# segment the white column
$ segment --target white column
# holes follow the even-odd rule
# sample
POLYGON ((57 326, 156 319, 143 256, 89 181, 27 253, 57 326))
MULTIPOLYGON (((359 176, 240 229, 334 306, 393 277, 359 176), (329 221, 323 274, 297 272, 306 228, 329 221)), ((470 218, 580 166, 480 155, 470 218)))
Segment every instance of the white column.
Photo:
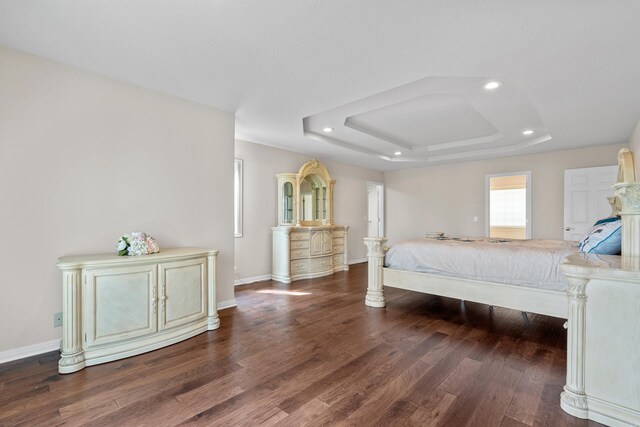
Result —
POLYGON ((207 278, 208 294, 208 325, 207 329, 210 330, 218 329, 220 326, 220 321, 217 310, 216 279, 216 263, 218 251, 210 251, 208 257, 208 274, 207 278))
POLYGON ((621 183, 614 185, 617 195, 621 201, 622 207, 620 214, 622 218, 622 257, 636 257, 640 256, 640 182, 634 182, 632 183, 621 183))
POLYGON ((82 287, 81 278, 82 270, 77 268, 72 268, 68 269, 63 269, 63 334, 61 346, 61 358, 59 362, 59 373, 64 374, 79 371, 85 367, 85 358, 83 346, 81 304, 81 291, 82 287))
POLYGON ((587 418, 588 414, 587 398, 585 392, 585 352, 586 320, 586 308, 587 298, 586 293, 587 279, 568 277, 569 284, 568 293, 568 298, 567 357, 567 365, 566 384, 561 395, 561 407, 570 414, 582 418, 587 418))
POLYGON ((385 238, 364 238, 364 243, 368 251, 367 255, 368 261, 368 287, 365 302, 366 305, 373 307, 383 307, 386 305, 384 296, 383 285, 383 275, 384 257, 385 253, 384 248, 384 243, 388 240, 385 238))

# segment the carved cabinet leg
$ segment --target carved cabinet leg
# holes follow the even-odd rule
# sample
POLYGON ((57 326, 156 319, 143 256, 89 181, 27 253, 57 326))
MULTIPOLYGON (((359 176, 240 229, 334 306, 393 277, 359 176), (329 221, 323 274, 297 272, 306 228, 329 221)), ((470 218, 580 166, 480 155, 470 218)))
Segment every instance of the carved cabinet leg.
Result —
POLYGON ((63 374, 79 371, 85 367, 85 358, 82 340, 81 293, 81 269, 70 269, 63 271, 63 334, 61 348, 61 358, 59 362, 59 372, 63 374))
POLYGON ((208 258, 208 300, 208 321, 207 330, 214 330, 220 328, 220 321, 217 309, 216 282, 216 260, 218 252, 214 251, 209 253, 208 258))
POLYGON ((386 304, 384 295, 383 286, 384 247, 384 243, 388 240, 384 238, 364 238, 364 243, 367 247, 368 267, 368 287, 365 300, 365 304, 372 307, 385 307, 386 304))
POLYGON ((561 395, 561 407, 570 414, 582 418, 587 418, 588 414, 587 398, 585 392, 585 366, 586 306, 587 300, 586 289, 587 279, 569 278, 568 301, 567 356, 567 375, 566 384, 561 395))

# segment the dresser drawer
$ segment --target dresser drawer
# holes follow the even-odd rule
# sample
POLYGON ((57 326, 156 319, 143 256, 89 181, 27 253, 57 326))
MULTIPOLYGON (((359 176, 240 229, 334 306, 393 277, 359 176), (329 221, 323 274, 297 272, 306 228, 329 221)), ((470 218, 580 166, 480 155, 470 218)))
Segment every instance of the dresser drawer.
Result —
POLYGON ((332 257, 330 256, 326 256, 328 257, 324 257, 312 258, 310 264, 310 269, 315 271, 320 270, 330 270, 332 267, 332 257))
POLYGON ((336 230, 334 231, 333 232, 333 237, 344 237, 345 232, 343 231, 345 230, 336 230))
POLYGON ((290 245, 292 250, 296 249, 300 249, 309 248, 309 240, 292 240, 290 245))
POLYGON ((344 254, 337 254, 333 255, 333 265, 334 269, 336 267, 343 266, 344 264, 344 254))
POLYGON ((304 260, 299 260, 291 261, 291 273, 294 274, 292 273, 304 272, 309 270, 309 259, 302 259, 304 260))
POLYGON ((344 253, 344 245, 334 245, 333 248, 333 253, 344 253))
POLYGON ((309 233, 307 232, 292 232, 290 236, 290 240, 292 241, 307 240, 308 242, 309 238, 309 233))
POLYGON ((307 258, 309 257, 309 250, 308 248, 304 248, 302 249, 292 249, 290 259, 307 258))
POLYGON ((334 237, 333 240, 333 245, 343 245, 344 243, 344 238, 342 237, 334 237))

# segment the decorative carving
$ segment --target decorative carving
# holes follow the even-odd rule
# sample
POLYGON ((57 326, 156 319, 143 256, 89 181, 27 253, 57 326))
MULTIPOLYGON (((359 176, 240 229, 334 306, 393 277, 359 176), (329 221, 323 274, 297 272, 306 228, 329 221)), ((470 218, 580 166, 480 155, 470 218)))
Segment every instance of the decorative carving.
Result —
POLYGON ((384 244, 388 239, 382 238, 364 238, 364 243, 368 250, 367 257, 384 257, 386 248, 384 244))
POLYGON ((154 286, 152 290, 152 305, 153 313, 156 314, 157 312, 157 288, 154 286))
POLYGON ((577 393, 571 390, 565 386, 565 390, 561 394, 561 401, 566 404, 574 408, 581 410, 588 410, 588 404, 587 400, 586 395, 577 393))
POLYGON ((584 279, 580 279, 571 277, 567 277, 569 284, 567 292, 569 298, 576 300, 585 301, 585 303, 587 299, 586 290, 586 286, 589 280, 584 279))
POLYGON ((640 214, 640 183, 634 183, 619 183, 614 185, 616 195, 620 198, 622 205, 621 215, 630 214, 640 214))
POLYGON ((160 306, 160 311, 164 313, 166 310, 166 304, 165 302, 167 297, 166 296, 166 287, 164 283, 162 285, 160 297, 160 301, 161 308, 160 306))
POLYGON ((620 212, 622 208, 620 199, 616 196, 610 196, 612 197, 607 197, 607 199, 611 207, 611 217, 620 215, 620 212))
POLYGON ((633 152, 627 148, 622 148, 618 154, 618 177, 617 181, 620 183, 628 183, 636 181, 635 168, 635 161, 633 152))
POLYGON ((84 351, 81 351, 74 354, 65 354, 63 353, 59 362, 59 366, 70 366, 79 364, 85 361, 84 351))

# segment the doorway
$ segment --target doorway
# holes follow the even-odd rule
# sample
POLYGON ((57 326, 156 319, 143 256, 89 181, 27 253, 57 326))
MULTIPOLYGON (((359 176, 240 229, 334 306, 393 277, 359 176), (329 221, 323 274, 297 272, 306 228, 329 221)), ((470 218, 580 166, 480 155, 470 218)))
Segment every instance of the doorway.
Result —
POLYGON ((384 183, 367 181, 368 208, 367 223, 367 237, 384 237, 384 183))
POLYGON ((486 175, 486 235, 491 238, 531 239, 531 225, 530 221, 531 211, 531 171, 524 172, 486 175))

